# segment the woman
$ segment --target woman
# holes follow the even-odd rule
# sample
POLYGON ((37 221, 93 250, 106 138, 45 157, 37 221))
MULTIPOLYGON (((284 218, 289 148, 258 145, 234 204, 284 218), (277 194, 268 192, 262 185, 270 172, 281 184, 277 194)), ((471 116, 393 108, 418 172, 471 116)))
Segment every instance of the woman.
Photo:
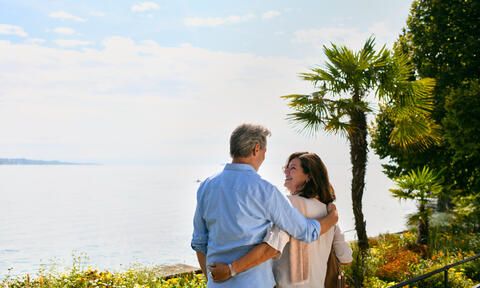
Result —
MULTIPOLYGON (((308 244, 292 238, 275 226, 267 234, 263 243, 258 245, 247 254, 230 265, 217 263, 209 267, 215 281, 224 281, 231 277, 265 261, 271 257, 273 249, 283 252, 279 258, 273 261, 273 270, 278 287, 324 287, 328 259, 332 246, 340 263, 346 264, 352 262, 352 252, 338 225, 321 236, 318 240, 308 244)), ((327 205, 335 199, 333 189, 329 181, 327 169, 317 154, 305 152, 298 152, 289 156, 285 169, 285 186, 291 194, 288 198, 297 209, 308 218, 317 218, 327 215, 327 205)))

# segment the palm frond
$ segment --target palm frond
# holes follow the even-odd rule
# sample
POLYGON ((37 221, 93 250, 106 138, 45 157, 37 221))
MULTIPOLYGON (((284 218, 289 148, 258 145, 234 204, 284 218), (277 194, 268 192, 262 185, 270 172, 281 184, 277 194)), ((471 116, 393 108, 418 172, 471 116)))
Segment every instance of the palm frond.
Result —
POLYGON ((336 44, 331 44, 331 47, 324 46, 324 52, 332 66, 336 69, 340 71, 345 74, 345 78, 348 78, 355 73, 357 67, 357 63, 355 53, 344 45, 340 46, 334 45, 336 44))
POLYGON ((297 124, 302 128, 298 130, 303 133, 306 132, 309 134, 315 134, 319 132, 322 128, 326 126, 326 123, 324 119, 318 117, 318 115, 313 111, 298 111, 300 112, 295 112, 287 114, 287 120, 291 121, 295 124, 297 124))
POLYGON ((373 57, 374 54, 375 56, 375 38, 372 34, 365 42, 361 50, 360 49, 362 56, 363 54, 363 58, 369 58, 373 57))
POLYGON ((336 107, 338 100, 335 101, 325 98, 326 92, 325 90, 321 90, 308 95, 303 95, 297 94, 282 96, 282 98, 289 101, 288 105, 296 112, 287 114, 287 119, 296 124, 300 124, 302 127, 299 131, 314 133, 323 128, 326 132, 333 133, 341 133, 348 129, 349 124, 344 119, 348 112, 348 111, 341 107, 336 107))
POLYGON ((424 110, 431 111, 433 104, 432 95, 435 84, 435 80, 431 78, 424 78, 419 80, 415 80, 414 67, 410 61, 407 54, 403 53, 399 50, 396 50, 394 54, 390 59, 389 63, 384 68, 379 75, 379 79, 377 89, 377 96, 381 99, 388 98, 396 102, 396 106, 418 107, 424 110))
POLYGON ((424 167, 409 171, 406 175, 398 177, 394 179, 396 187, 391 189, 390 190, 394 197, 402 199, 414 199, 418 201, 426 203, 440 192, 442 188, 441 184, 442 182, 441 173, 433 170, 426 166, 422 166, 424 167))
POLYGON ((350 118, 351 112, 357 109, 362 110, 366 110, 363 102, 357 103, 353 102, 349 97, 344 99, 338 99, 331 102, 329 106, 330 116, 329 120, 325 128, 326 131, 331 132, 335 134, 340 134, 343 136, 348 136, 350 129, 351 131, 350 118))
POLYGON ((410 150, 414 149, 418 150, 422 150, 435 144, 439 144, 441 140, 440 126, 431 119, 424 116, 426 115, 409 113, 406 109, 403 115, 398 115, 398 112, 394 120, 394 128, 390 135, 389 143, 392 145, 401 147, 403 149, 410 150))
POLYGON ((351 126, 349 123, 340 121, 335 118, 332 118, 330 122, 325 126, 325 131, 332 134, 339 135, 346 138, 349 134, 349 130, 351 130, 351 126))
POLYGON ((315 87, 326 90, 328 90, 335 94, 338 94, 348 89, 348 85, 344 81, 344 75, 337 69, 333 66, 327 62, 326 69, 316 68, 311 70, 311 73, 301 73, 300 75, 303 80, 310 81, 314 83, 315 87))
POLYGON ((380 99, 383 98, 390 98, 397 99, 405 89, 408 89, 408 85, 414 78, 414 68, 409 59, 407 55, 400 52, 401 51, 397 51, 392 55, 388 55, 386 64, 382 68, 379 72, 378 77, 377 95, 380 99))
POLYGON ((386 47, 386 45, 383 45, 382 47, 375 55, 372 59, 371 63, 373 70, 374 68, 377 72, 380 68, 381 69, 387 65, 390 58, 390 52, 386 47))
POLYGON ((392 188, 388 190, 393 194, 394 197, 401 199, 414 199, 414 198, 411 194, 409 190, 399 189, 398 188, 396 189, 392 188))
POLYGON ((312 82, 318 91, 309 95, 288 95, 283 97, 294 111, 288 115, 288 119, 295 123, 304 125, 304 129, 315 132, 322 128, 329 132, 337 133, 341 132, 352 133, 349 123, 349 117, 354 111, 373 112, 368 103, 363 98, 375 87, 378 99, 392 107, 391 114, 395 127, 390 136, 390 143, 406 149, 423 149, 440 141, 439 125, 434 123, 430 115, 434 104, 432 95, 435 84, 433 79, 428 79, 415 80, 413 66, 406 55, 397 50, 392 53, 385 45, 379 50, 375 51, 375 37, 367 38, 361 50, 355 52, 343 45, 332 44, 323 47, 327 60, 321 68, 314 68, 306 73, 301 73, 300 77, 304 80, 312 82), (326 98, 327 93, 340 99, 331 100, 326 98))
POLYGON ((376 57, 375 44, 375 38, 371 35, 366 41, 362 49, 359 50, 356 54, 357 69, 361 71, 364 70, 371 68, 371 65, 373 61, 376 57))

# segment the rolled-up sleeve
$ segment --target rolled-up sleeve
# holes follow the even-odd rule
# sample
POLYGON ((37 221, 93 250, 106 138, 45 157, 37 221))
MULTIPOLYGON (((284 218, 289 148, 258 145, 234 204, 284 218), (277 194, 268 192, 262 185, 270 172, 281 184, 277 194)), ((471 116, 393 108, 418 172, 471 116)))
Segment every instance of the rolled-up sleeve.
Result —
POLYGON ((349 263, 353 261, 352 253, 352 249, 350 248, 349 243, 345 241, 345 239, 344 235, 342 231, 338 225, 335 225, 335 230, 333 242, 333 248, 338 259, 340 263, 349 263))
POLYGON ((270 220, 281 229, 285 231, 293 237, 304 242, 311 242, 317 240, 321 231, 320 223, 313 219, 309 219, 305 217, 295 208, 291 204, 285 196, 276 188, 272 186, 271 196, 269 201, 266 204, 266 213, 270 220))
POLYGON ((278 226, 274 225, 273 227, 269 228, 263 241, 264 242, 276 250, 280 253, 276 258, 280 257, 280 256, 284 249, 286 245, 290 240, 290 235, 285 232, 286 231, 280 230, 278 226))
POLYGON ((201 252, 206 255, 207 255, 208 234, 208 230, 202 215, 203 215, 203 208, 201 198, 201 189, 200 187, 197 193, 197 204, 194 216, 193 222, 193 226, 194 226, 191 244, 192 249, 196 251, 201 252))

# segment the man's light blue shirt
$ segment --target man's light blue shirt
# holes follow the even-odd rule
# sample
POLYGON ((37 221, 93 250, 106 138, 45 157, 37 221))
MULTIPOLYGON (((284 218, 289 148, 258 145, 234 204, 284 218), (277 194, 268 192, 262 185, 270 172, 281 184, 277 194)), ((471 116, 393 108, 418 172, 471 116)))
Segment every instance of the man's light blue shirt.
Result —
MULTIPOLYGON (((305 242, 310 242, 315 240, 319 237, 320 225, 316 220, 307 219, 294 208, 285 196, 274 186, 259 176, 251 165, 231 163, 226 165, 222 172, 204 181, 200 186, 197 193, 197 205, 194 218, 194 230, 191 245, 194 250, 204 253, 207 257, 207 265, 216 262, 230 263, 244 255, 256 245, 262 243, 268 228, 274 224, 294 237, 305 242)), ((224 287, 265 287, 272 288, 275 284, 271 261, 267 261, 222 283, 216 283, 209 279, 208 284, 209 288, 224 287)))

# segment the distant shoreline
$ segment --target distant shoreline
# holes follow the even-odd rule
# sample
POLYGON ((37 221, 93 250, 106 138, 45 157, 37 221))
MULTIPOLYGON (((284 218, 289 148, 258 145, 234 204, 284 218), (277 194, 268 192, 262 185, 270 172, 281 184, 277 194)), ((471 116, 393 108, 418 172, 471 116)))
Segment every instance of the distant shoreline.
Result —
POLYGON ((69 162, 54 160, 37 160, 22 158, 0 158, 0 165, 99 165, 95 163, 83 163, 69 162))

